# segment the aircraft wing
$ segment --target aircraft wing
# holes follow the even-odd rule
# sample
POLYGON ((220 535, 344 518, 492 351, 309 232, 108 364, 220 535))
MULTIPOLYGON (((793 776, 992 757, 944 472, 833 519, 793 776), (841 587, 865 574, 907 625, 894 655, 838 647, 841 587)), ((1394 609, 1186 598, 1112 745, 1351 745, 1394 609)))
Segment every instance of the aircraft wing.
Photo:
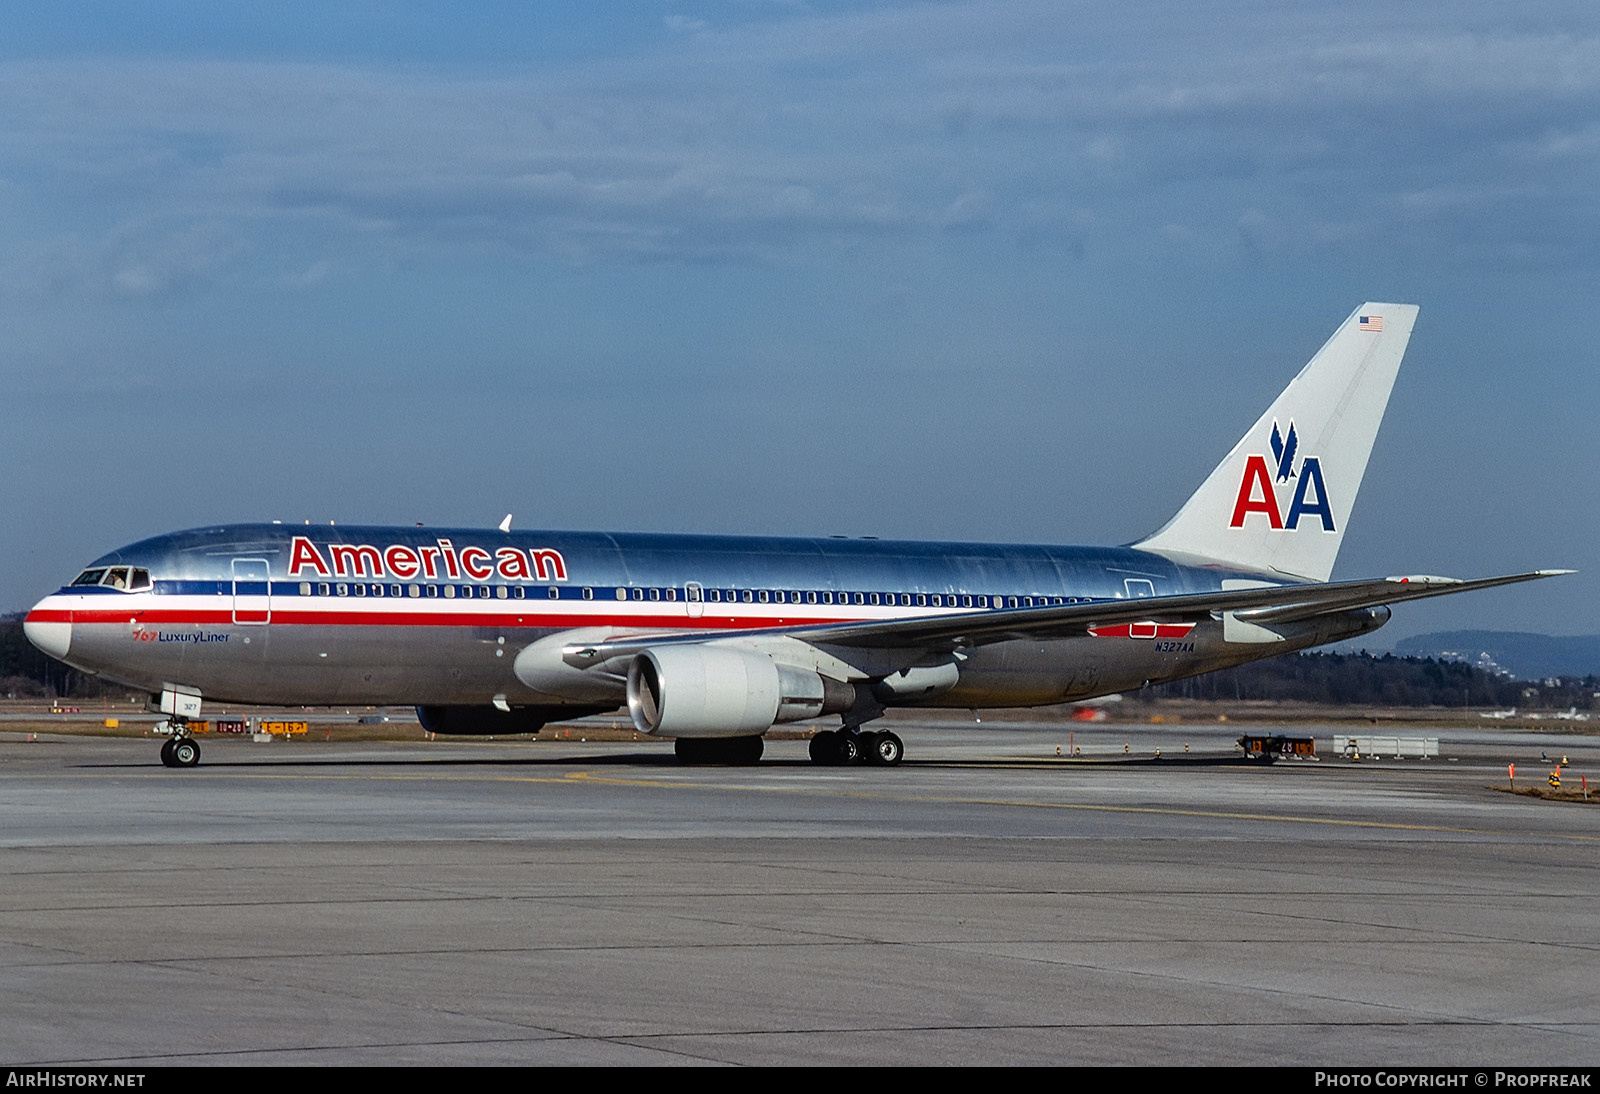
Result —
POLYGON ((563 661, 582 669, 663 644, 705 642, 724 638, 786 636, 814 644, 864 648, 962 649, 1005 641, 1078 637, 1093 628, 1124 623, 1196 621, 1226 612, 1243 621, 1261 625, 1307 619, 1314 616, 1522 582, 1574 572, 1569 570, 1545 570, 1473 580, 1417 575, 1335 583, 1282 585, 1170 596, 995 610, 991 609, 912 618, 744 630, 672 632, 618 636, 599 643, 579 643, 563 648, 563 661))

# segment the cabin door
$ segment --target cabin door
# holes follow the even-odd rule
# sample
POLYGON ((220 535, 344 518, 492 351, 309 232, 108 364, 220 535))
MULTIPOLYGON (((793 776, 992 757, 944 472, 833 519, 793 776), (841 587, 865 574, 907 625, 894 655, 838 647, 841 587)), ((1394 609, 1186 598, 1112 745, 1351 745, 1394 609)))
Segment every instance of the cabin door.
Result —
POLYGON ((237 624, 268 624, 271 616, 269 569, 266 559, 241 559, 233 559, 233 622, 237 624))

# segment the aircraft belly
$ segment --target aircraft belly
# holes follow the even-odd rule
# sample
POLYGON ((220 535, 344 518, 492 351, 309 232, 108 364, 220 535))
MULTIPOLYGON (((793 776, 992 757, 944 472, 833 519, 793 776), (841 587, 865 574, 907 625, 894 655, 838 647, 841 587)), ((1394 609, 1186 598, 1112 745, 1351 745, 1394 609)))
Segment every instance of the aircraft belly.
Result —
POLYGON ((1148 643, 1133 644, 1138 640, 1124 640, 1113 647, 1108 639, 1076 638, 1047 641, 1012 641, 970 650, 962 664, 959 684, 934 702, 939 706, 975 707, 1032 706, 1065 702, 1139 687, 1152 673, 1204 671, 1200 668, 1177 669, 1197 661, 1197 653, 1155 652, 1148 643))
POLYGON ((560 702, 524 686, 511 671, 517 649, 545 633, 494 627, 168 625, 144 627, 134 624, 75 624, 72 657, 95 666, 104 676, 156 691, 169 682, 198 688, 206 700, 254 703, 397 705, 487 704, 500 695, 512 704, 560 702))
POLYGON ((1193 626, 1186 634, 1160 637, 1091 636, 1045 641, 1012 641, 968 650, 957 686, 934 701, 938 706, 965 707, 1033 706, 1072 701, 1139 689, 1149 683, 1165 682, 1300 648, 1310 643, 1285 641, 1266 651, 1260 645, 1243 649, 1224 640, 1221 622, 1210 621, 1193 626))

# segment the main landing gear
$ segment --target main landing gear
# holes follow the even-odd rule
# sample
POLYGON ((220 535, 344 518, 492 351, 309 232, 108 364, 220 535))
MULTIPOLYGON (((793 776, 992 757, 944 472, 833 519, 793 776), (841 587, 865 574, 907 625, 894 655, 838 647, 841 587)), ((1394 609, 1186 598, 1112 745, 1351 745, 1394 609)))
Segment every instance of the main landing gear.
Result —
POLYGON ((813 735, 808 746, 812 762, 824 765, 845 765, 860 762, 883 766, 895 766, 901 762, 904 752, 903 743, 897 735, 888 731, 863 731, 849 727, 836 731, 822 731, 813 735))
POLYGON ((169 722, 171 737, 162 744, 160 752, 163 765, 172 768, 190 768, 198 765, 200 758, 200 747, 197 741, 189 735, 187 725, 181 722, 169 722))

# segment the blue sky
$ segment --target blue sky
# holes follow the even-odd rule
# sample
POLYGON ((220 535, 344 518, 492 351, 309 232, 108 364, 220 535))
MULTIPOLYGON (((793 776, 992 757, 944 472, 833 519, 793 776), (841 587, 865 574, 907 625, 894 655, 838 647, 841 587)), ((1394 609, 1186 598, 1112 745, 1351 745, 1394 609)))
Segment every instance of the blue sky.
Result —
POLYGON ((1401 608, 1383 637, 1467 625, 1581 634, 1600 631, 1600 495, 1592 472, 1600 391, 1600 18, 1593 4, 1024 3, 662 3, 599 5, 68 3, 10 12, 0 44, 0 610, 26 607, 104 549, 174 527, 253 519, 489 525, 513 511, 519 526, 1122 543, 1160 526, 1350 309, 1371 298, 1423 307, 1335 576, 1428 572, 1473 576, 1552 565, 1584 569, 1578 578, 1401 608))

